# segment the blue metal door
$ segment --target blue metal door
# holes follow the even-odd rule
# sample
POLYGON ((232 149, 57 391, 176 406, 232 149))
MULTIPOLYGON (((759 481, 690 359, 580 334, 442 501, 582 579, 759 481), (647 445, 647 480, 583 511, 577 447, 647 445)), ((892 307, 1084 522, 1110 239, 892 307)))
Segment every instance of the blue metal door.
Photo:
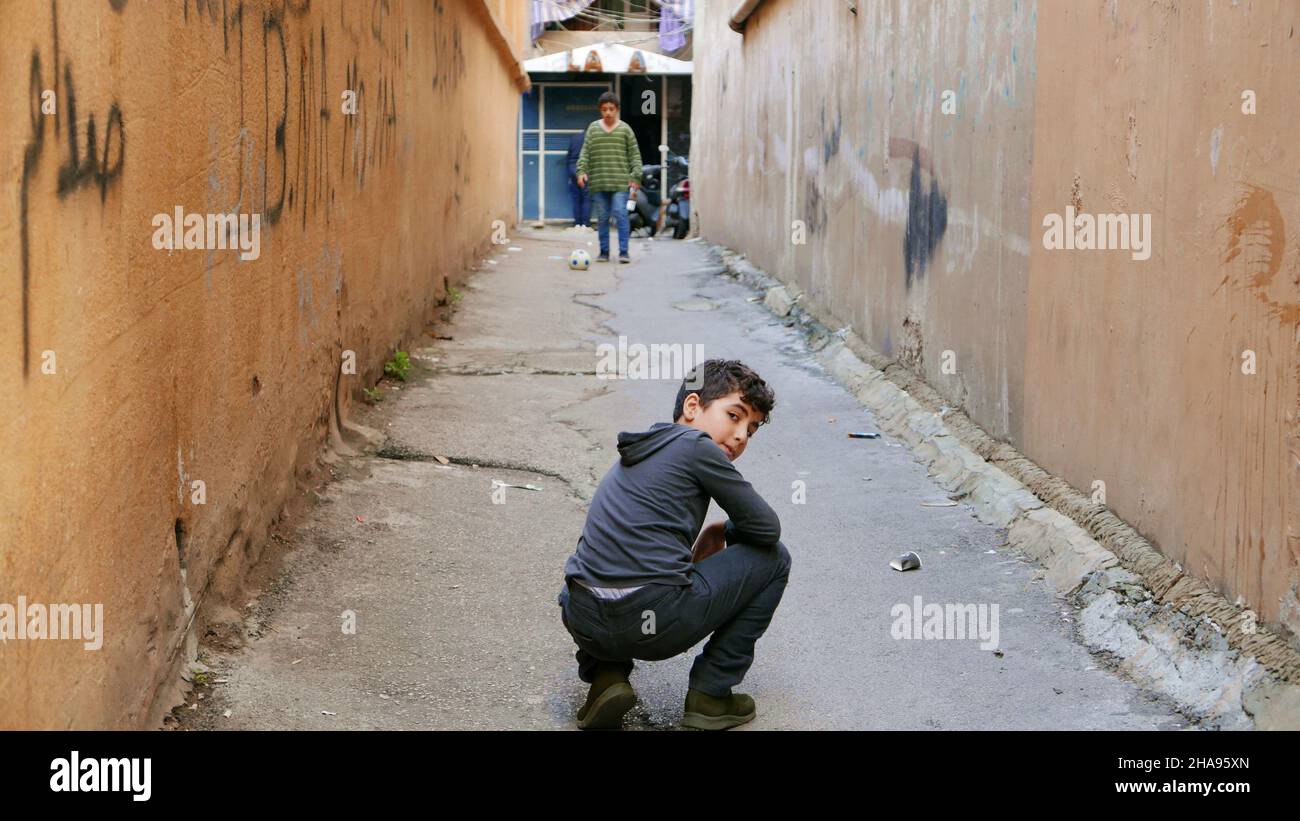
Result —
POLYGON ((567 152, 571 135, 583 132, 590 123, 600 117, 597 102, 600 94, 611 89, 608 81, 590 82, 538 82, 522 99, 520 125, 520 198, 522 218, 528 220, 572 219, 572 203, 568 185, 567 152))

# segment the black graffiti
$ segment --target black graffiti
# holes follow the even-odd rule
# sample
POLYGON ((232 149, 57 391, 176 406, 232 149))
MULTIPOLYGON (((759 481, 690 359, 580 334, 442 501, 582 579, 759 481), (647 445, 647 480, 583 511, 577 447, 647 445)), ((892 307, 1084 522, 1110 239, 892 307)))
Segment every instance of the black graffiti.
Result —
POLYGON ((366 169, 384 165, 390 154, 396 149, 398 112, 396 88, 392 75, 381 66, 378 83, 377 113, 372 117, 371 106, 367 103, 367 83, 360 78, 359 66, 355 58, 345 66, 345 87, 355 92, 355 113, 348 113, 343 116, 344 136, 344 148, 341 158, 342 175, 346 176, 348 172, 349 156, 358 191, 364 187, 366 169), (352 134, 351 150, 347 150, 349 130, 352 134))
POLYGON ((75 89, 70 66, 64 65, 64 97, 68 123, 68 135, 69 155, 67 162, 59 168, 57 190, 58 196, 62 198, 91 182, 97 184, 100 190, 101 202, 106 198, 109 183, 121 175, 125 152, 125 135, 121 111, 116 103, 111 104, 106 120, 102 155, 97 152, 97 127, 94 113, 89 116, 86 131, 86 149, 83 156, 79 147, 75 89), (117 139, 117 150, 114 163, 109 160, 115 134, 117 139))
POLYGON ((358 190, 363 189, 365 164, 357 161, 357 143, 354 138, 351 152, 347 147, 347 134, 350 129, 355 136, 358 126, 363 129, 361 141, 364 146, 364 123, 363 114, 365 110, 362 102, 365 92, 365 82, 359 79, 359 71, 356 59, 345 65, 345 88, 354 93, 356 104, 354 109, 343 115, 343 149, 340 153, 341 166, 340 171, 342 178, 347 176, 348 155, 352 154, 353 166, 356 170, 356 182, 358 190))
MULTIPOLYGON (((215 22, 218 19, 217 14, 218 4, 222 7, 223 16, 224 13, 225 0, 219 4, 216 0, 193 0, 197 16, 201 17, 206 12, 210 20, 215 22)), ((190 0, 183 0, 183 17, 187 22, 189 19, 189 12, 190 0)))
POLYGON ((467 64, 463 48, 459 23, 448 27, 440 27, 436 29, 432 45, 434 68, 432 86, 435 91, 451 92, 467 74, 467 64))
POLYGON ((285 202, 287 179, 287 166, 285 144, 285 134, 289 95, 289 79, 287 46, 282 22, 278 13, 270 12, 263 19, 263 78, 264 82, 263 97, 265 115, 263 137, 263 168, 267 169, 267 178, 271 178, 270 167, 267 159, 270 143, 266 129, 270 127, 270 110, 271 102, 270 85, 271 33, 275 32, 281 64, 282 90, 279 111, 279 118, 274 131, 274 150, 280 169, 280 181, 277 197, 272 204, 267 198, 267 190, 263 190, 263 214, 268 225, 276 225, 282 214, 285 202))
MULTIPOLYGON (((196 19, 202 21, 205 12, 210 23, 221 22, 223 38, 223 51, 228 53, 230 45, 230 35, 237 29, 242 33, 242 27, 244 6, 242 0, 234 4, 234 11, 230 10, 229 0, 220 0, 220 12, 218 16, 218 0, 194 0, 196 12, 196 19)), ((189 21, 189 12, 190 0, 184 0, 183 11, 185 22, 189 21)))
MULTIPOLYGON (((57 4, 51 3, 56 61, 54 76, 56 101, 62 95, 67 119, 68 159, 58 168, 56 193, 60 200, 89 185, 99 187, 101 203, 105 200, 111 183, 123 174, 125 153, 125 132, 123 115, 117 102, 110 103, 106 118, 101 152, 96 118, 93 114, 88 118, 83 154, 77 115, 77 97, 70 63, 63 63, 63 84, 58 85, 58 61, 59 57, 57 4)), ((31 364, 31 227, 29 213, 32 185, 45 143, 45 116, 41 109, 44 87, 39 50, 34 50, 30 61, 29 82, 29 120, 31 137, 24 149, 19 204, 22 330, 22 364, 24 381, 29 377, 31 364)), ((56 141, 61 139, 57 106, 54 113, 56 141)))
MULTIPOLYGON (((291 21, 308 13, 311 0, 273 0, 261 15, 263 103, 261 124, 245 104, 245 90, 257 79, 246 75, 243 16, 254 7, 239 0, 195 0, 196 21, 222 25, 224 51, 238 47, 239 138, 241 149, 256 142, 250 135, 260 132, 260 160, 251 195, 268 226, 279 222, 288 210, 303 209, 302 227, 323 201, 328 224, 335 191, 331 178, 330 128, 333 122, 332 109, 340 104, 339 94, 330 91, 326 26, 308 30, 297 47, 296 60, 291 54, 291 21), (290 73, 291 62, 296 63, 297 78, 290 73)), ((350 163, 356 190, 363 188, 367 169, 386 164, 397 147, 397 79, 400 75, 400 57, 380 60, 378 80, 363 81, 356 57, 346 64, 343 89, 355 104, 343 110, 343 130, 339 141, 340 173, 346 178, 350 163)), ((339 3, 339 22, 345 40, 358 45, 368 33, 384 52, 396 55, 401 51, 388 45, 410 37, 403 24, 394 20, 388 3, 376 0, 367 8, 339 3), (355 26, 348 21, 350 15, 359 21, 355 26)), ((244 203, 249 182, 245 165, 257 149, 238 150, 239 202, 244 203)))
MULTIPOLYGON (((60 89, 58 73, 58 68, 61 63, 60 52, 57 2, 51 0, 51 11, 53 27, 54 75, 54 82, 55 100, 60 99, 60 89)), ((56 137, 60 134, 61 126, 58 110, 56 104, 54 117, 56 137)))
POLYGON ((384 21, 390 11, 388 0, 372 0, 370 27, 371 35, 374 41, 382 45, 384 44, 384 21))
POLYGON ((923 188, 919 149, 914 149, 909 194, 908 216, 904 242, 906 285, 909 289, 912 285, 914 274, 919 277, 923 274, 946 230, 947 224, 947 201, 936 180, 931 176, 928 191, 923 188))
POLYGON ((22 326, 22 360, 24 381, 28 378, 30 365, 30 231, 28 220, 29 187, 44 141, 44 120, 40 107, 41 85, 41 66, 39 53, 33 52, 30 65, 29 100, 32 137, 24 151, 22 176, 20 190, 20 219, 22 326))
POLYGON ((471 158, 472 145, 465 130, 461 128, 455 142, 456 147, 453 156, 454 184, 447 186, 448 195, 444 201, 443 216, 444 220, 450 218, 453 206, 459 206, 462 201, 461 191, 467 187, 471 158))
POLYGON ((308 38, 308 45, 300 48, 297 133, 295 140, 296 152, 293 182, 288 191, 288 202, 291 209, 297 202, 302 212, 302 226, 306 228, 308 206, 314 211, 316 205, 323 201, 326 206, 326 223, 330 220, 329 205, 333 198, 333 188, 328 177, 328 127, 331 115, 331 100, 327 86, 326 34, 323 25, 319 32, 320 55, 318 63, 315 54, 315 40, 308 38), (318 104, 316 90, 319 84, 318 104))
POLYGON ((397 97, 392 76, 384 74, 381 69, 380 80, 379 121, 378 154, 382 163, 396 148, 397 97))
MULTIPOLYGON (((221 19, 227 26, 234 17, 228 11, 229 0, 192 0, 199 20, 206 13, 210 22, 216 22, 221 19), (220 18, 218 16, 218 8, 220 8, 220 18)), ((310 0, 279 0, 278 4, 273 4, 274 8, 273 12, 282 18, 286 13, 291 14, 295 17, 302 17, 310 11, 310 0)), ((183 0, 183 12, 184 18, 188 23, 189 17, 189 8, 191 0, 183 0)), ((125 5, 126 0, 109 0, 118 8, 125 5)), ((243 0, 237 0, 237 14, 242 14, 243 0)))

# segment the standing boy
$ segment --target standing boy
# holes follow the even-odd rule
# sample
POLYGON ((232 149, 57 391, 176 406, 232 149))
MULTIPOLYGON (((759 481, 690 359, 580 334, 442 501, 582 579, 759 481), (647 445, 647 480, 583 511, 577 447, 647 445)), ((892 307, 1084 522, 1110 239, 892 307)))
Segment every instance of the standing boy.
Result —
POLYGON ((618 434, 619 459, 599 483, 575 552, 565 565, 565 585, 558 597, 563 622, 576 643, 580 678, 592 686, 577 718, 582 729, 617 729, 636 700, 629 679, 634 659, 660 660, 679 655, 712 634, 691 669, 682 725, 702 729, 724 729, 748 722, 757 715, 753 698, 732 692, 753 663, 755 643, 765 631, 783 595, 790 569, 790 554, 781 542, 778 516, 733 466, 774 405, 774 393, 758 375, 740 362, 713 359, 696 366, 679 389, 671 422, 656 423, 646 432, 618 434), (700 530, 712 498, 730 517, 700 530))
POLYGON ((627 203, 629 192, 634 196, 642 175, 642 163, 635 135, 630 126, 619 119, 619 98, 611 92, 604 92, 599 99, 600 118, 588 126, 577 164, 577 183, 591 191, 592 212, 596 216, 600 251, 597 262, 609 262, 609 219, 612 215, 617 225, 620 263, 631 262, 628 254, 629 226, 627 203))

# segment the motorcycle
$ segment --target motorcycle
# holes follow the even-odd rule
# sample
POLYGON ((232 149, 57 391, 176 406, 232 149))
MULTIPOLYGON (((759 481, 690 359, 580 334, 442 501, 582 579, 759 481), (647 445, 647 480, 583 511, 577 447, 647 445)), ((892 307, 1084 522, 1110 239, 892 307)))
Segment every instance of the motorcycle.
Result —
POLYGON ((669 204, 666 211, 665 224, 665 230, 671 229, 674 239, 681 239, 685 238, 690 228, 690 193, 689 178, 685 178, 671 189, 669 204))
POLYGON ((647 164, 642 167, 642 184, 637 188, 635 196, 629 196, 627 204, 630 232, 634 233, 643 228, 648 228, 648 236, 653 237, 658 230, 659 212, 662 202, 660 191, 660 173, 662 166, 658 164, 647 164))
MULTIPOLYGON (((646 227, 651 238, 657 233, 662 211, 667 225, 673 226, 674 238, 681 239, 689 229, 689 185, 683 190, 680 182, 672 187, 678 202, 677 208, 664 210, 660 178, 663 164, 646 164, 642 169, 643 184, 637 188, 636 197, 628 196, 629 223, 632 232, 646 227), (686 223, 684 228, 679 224, 683 210, 681 202, 685 202, 686 223)), ((687 172, 689 167, 687 158, 666 150, 670 178, 687 172)))

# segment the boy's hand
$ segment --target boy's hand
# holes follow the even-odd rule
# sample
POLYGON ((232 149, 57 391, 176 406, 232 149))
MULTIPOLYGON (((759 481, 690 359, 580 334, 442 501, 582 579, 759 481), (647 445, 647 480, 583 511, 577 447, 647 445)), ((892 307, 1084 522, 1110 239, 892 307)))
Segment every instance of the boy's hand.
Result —
POLYGON ((580 187, 585 187, 586 182, 588 178, 588 174, 582 173, 577 175, 577 185, 580 187))
POLYGON ((696 540, 692 553, 692 562, 697 563, 726 548, 725 533, 725 522, 717 522, 704 527, 696 540))

